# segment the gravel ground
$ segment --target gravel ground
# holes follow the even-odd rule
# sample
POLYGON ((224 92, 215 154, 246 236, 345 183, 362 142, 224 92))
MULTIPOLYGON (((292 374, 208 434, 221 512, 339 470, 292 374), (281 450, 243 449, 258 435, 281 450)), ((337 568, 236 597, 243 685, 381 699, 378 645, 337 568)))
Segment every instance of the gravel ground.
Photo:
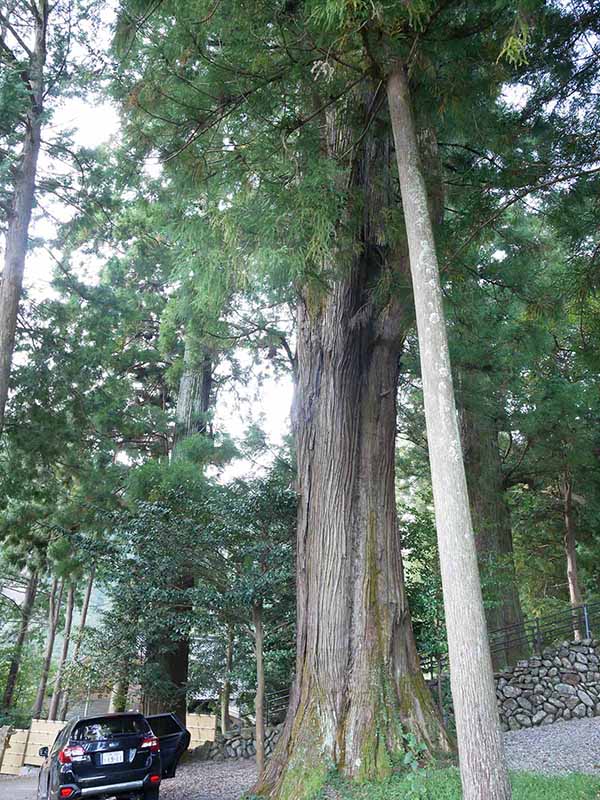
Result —
POLYGON ((560 722, 549 725, 509 732, 504 735, 509 767, 514 770, 530 771, 547 774, 565 774, 571 772, 577 772, 600 775, 600 717, 596 717, 560 722))
POLYGON ((191 762, 180 766, 174 779, 164 781, 161 786, 160 795, 161 800, 236 800, 251 788, 256 778, 256 772, 253 759, 236 761, 227 761, 218 763, 210 762, 191 762))
POLYGON ((33 777, 17 777, 0 775, 0 800, 34 800, 37 792, 37 776, 33 777))
MULTIPOLYGON (((183 764, 178 768, 176 778, 164 781, 161 786, 160 800, 236 800, 251 788, 256 778, 256 773, 253 761, 230 761, 221 763, 195 763, 183 764)), ((37 777, 16 777, 0 775, 0 800, 36 800, 37 777)))

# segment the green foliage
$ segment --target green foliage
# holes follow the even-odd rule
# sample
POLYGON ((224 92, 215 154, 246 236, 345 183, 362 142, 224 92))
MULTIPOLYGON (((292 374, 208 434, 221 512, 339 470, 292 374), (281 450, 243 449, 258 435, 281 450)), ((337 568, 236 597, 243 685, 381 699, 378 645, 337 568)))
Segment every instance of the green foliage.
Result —
POLYGON ((424 655, 436 655, 446 652, 446 638, 441 580, 437 548, 436 532, 431 501, 427 502, 427 498, 418 498, 410 506, 399 506, 399 522, 404 556, 406 589, 412 616, 415 635, 420 653, 424 655))

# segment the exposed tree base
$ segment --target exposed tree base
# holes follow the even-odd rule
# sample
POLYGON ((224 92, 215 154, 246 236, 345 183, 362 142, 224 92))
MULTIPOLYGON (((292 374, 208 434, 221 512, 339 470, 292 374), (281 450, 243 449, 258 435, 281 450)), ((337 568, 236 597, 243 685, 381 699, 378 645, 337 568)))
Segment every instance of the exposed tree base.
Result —
MULTIPOLYGON (((360 727, 361 741, 359 747, 347 738, 352 709, 335 727, 327 722, 330 709, 321 705, 317 699, 308 700, 310 693, 306 690, 293 717, 289 713, 286 726, 272 759, 268 764, 264 778, 254 789, 255 794, 275 800, 311 800, 323 789, 332 773, 360 783, 385 780, 403 760, 406 754, 417 743, 425 747, 418 749, 418 760, 432 761, 439 755, 447 755, 453 752, 454 744, 442 726, 429 690, 420 674, 402 676, 397 687, 393 687, 390 679, 380 682, 376 698, 365 696, 363 705, 356 699, 365 717, 360 727)), ((319 696, 313 690, 312 697, 319 696)))

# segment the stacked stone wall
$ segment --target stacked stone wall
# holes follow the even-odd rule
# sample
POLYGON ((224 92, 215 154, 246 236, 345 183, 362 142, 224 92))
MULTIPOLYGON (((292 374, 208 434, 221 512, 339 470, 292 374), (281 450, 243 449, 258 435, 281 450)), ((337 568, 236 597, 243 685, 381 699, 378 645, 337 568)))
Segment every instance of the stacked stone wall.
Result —
MULTIPOLYGON (((228 759, 244 759, 256 757, 256 736, 254 727, 230 730, 226 735, 218 734, 214 741, 207 742, 193 750, 192 758, 200 760, 221 761, 228 759)), ((265 754, 268 758, 272 753, 281 732, 282 725, 271 727, 267 727, 265 731, 265 754)))
POLYGON ((502 728, 506 731, 513 730, 578 718, 600 716, 600 643, 592 638, 574 642, 563 642, 560 647, 545 649, 541 656, 534 656, 496 674, 496 688, 502 728))

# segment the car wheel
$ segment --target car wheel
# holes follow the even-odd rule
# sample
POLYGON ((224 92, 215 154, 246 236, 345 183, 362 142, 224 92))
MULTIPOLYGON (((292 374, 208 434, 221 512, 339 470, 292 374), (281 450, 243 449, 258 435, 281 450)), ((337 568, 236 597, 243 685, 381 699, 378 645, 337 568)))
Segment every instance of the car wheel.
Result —
POLYGON ((153 787, 145 790, 144 796, 144 800, 159 800, 159 787, 153 787))

